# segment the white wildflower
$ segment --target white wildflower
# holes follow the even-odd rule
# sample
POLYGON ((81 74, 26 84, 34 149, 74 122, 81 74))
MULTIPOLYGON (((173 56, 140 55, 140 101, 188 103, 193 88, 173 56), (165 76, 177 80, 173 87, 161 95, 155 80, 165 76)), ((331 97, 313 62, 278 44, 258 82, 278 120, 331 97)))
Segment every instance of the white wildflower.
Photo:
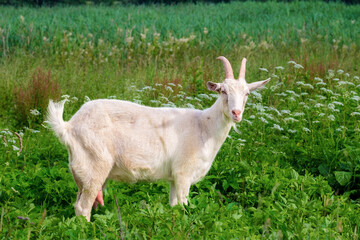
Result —
POLYGON ((333 81, 339 81, 339 78, 333 78, 333 81))
POLYGON ((275 119, 272 114, 267 113, 263 112, 259 113, 259 115, 262 115, 267 117, 267 118, 275 121, 275 119))
POLYGON ((191 103, 187 103, 185 106, 189 108, 195 109, 193 108, 195 108, 191 103))
POLYGON ((300 121, 296 119, 291 117, 284 118, 284 121, 287 122, 296 122, 300 121))
POLYGON ((349 115, 354 116, 360 116, 360 112, 353 112, 349 115))
POLYGON ((262 104, 256 103, 258 104, 255 104, 251 107, 255 108, 258 112, 264 112, 265 110, 264 106, 260 105, 262 104))
POLYGON ((281 96, 285 96, 283 97, 287 96, 287 94, 283 92, 281 93, 277 93, 274 95, 281 96))
POLYGON ((247 141, 244 139, 239 138, 238 141, 243 142, 241 143, 245 143, 247 141))
POLYGON ((324 86, 328 85, 324 82, 320 82, 316 83, 317 86, 321 85, 319 86, 324 86))
POLYGON ((281 113, 274 107, 269 107, 269 110, 274 111, 279 115, 277 116, 281 116, 281 113))
POLYGON ((350 99, 353 100, 354 100, 358 102, 360 99, 360 97, 358 96, 354 96, 350 99))
POLYGON ((320 90, 325 92, 326 93, 334 94, 332 90, 324 88, 320 88, 320 90))
POLYGON ((260 120, 265 123, 267 124, 268 122, 265 118, 261 117, 260 116, 260 120))
POLYGON ((299 69, 304 69, 304 67, 303 66, 299 64, 295 64, 294 67, 294 68, 299 69))
POLYGON ((360 78, 358 76, 354 76, 353 79, 358 80, 360 80, 360 78))
POLYGON ((305 127, 304 127, 301 129, 305 132, 311 132, 311 130, 305 127))
POLYGON ((40 115, 40 112, 36 109, 31 109, 30 112, 32 115, 36 116, 40 115))
POLYGON ((331 121, 335 121, 335 116, 331 114, 331 116, 330 114, 327 118, 331 121))
POLYGON ((209 31, 208 30, 205 26, 203 30, 204 35, 207 35, 209 31))
POLYGON ((296 99, 294 97, 289 97, 291 98, 287 99, 293 102, 296 102, 296 99))
POLYGON ((114 95, 110 96, 108 96, 108 99, 116 99, 116 96, 114 95))
POLYGON ((158 100, 150 100, 150 103, 155 104, 160 104, 162 103, 158 100))
POLYGON ((335 71, 331 69, 329 69, 328 72, 329 75, 334 75, 335 73, 335 71))
POLYGON ((250 125, 252 125, 252 122, 246 119, 244 119, 242 120, 250 125))
POLYGON ((92 100, 87 96, 84 97, 84 102, 88 102, 92 100))
POLYGON ((141 89, 144 91, 149 90, 150 91, 154 91, 155 89, 153 87, 149 86, 146 86, 141 89))
POLYGON ((174 91, 170 86, 166 86, 165 89, 173 93, 174 91))
POLYGON ((278 66, 276 67, 275 68, 275 69, 279 70, 283 70, 286 69, 282 66, 278 66))
POLYGON ((344 106, 344 104, 340 102, 336 101, 335 101, 331 104, 342 106, 344 106))
POLYGON ((276 75, 274 74, 270 75, 274 78, 280 78, 276 75))
POLYGON ((346 78, 347 77, 350 77, 350 74, 349 73, 345 73, 346 78))
POLYGON ((323 79, 319 78, 320 77, 315 77, 314 80, 316 81, 323 82, 323 79))
POLYGON ((251 119, 255 119, 256 118, 255 115, 252 115, 248 117, 251 119))
POLYGON ((298 131, 296 130, 289 129, 288 132, 292 133, 296 133, 298 131))
POLYGON ((315 108, 319 108, 325 106, 323 104, 319 103, 318 103, 314 105, 315 108))
POLYGON ((251 95, 253 95, 255 99, 261 102, 262 100, 262 96, 259 92, 255 91, 251 92, 251 95))
POLYGON ((277 129, 275 130, 283 131, 283 128, 278 125, 279 124, 274 124, 272 128, 277 129))
POLYGON ((260 71, 268 72, 269 71, 265 68, 259 68, 260 71))
POLYGON ((172 102, 167 102, 169 103, 164 103, 160 105, 163 107, 167 107, 174 108, 177 106, 172 102))
POLYGON ((293 116, 304 116, 306 114, 302 112, 297 112, 293 114, 295 115, 293 116))
POLYGON ((288 64, 295 64, 293 65, 298 64, 294 61, 288 61, 288 64))
POLYGON ((199 94, 198 96, 199 98, 204 99, 211 100, 211 97, 209 95, 205 94, 199 94))
POLYGON ((319 113, 319 115, 317 116, 321 117, 325 116, 325 113, 319 113))
POLYGON ((213 98, 217 98, 219 96, 216 94, 212 93, 208 95, 211 96, 213 98))
POLYGON ((337 70, 337 73, 340 74, 340 75, 344 73, 345 72, 341 69, 337 70))
POLYGON ((346 132, 347 128, 345 126, 341 125, 342 126, 338 126, 340 127, 336 129, 337 132, 341 132, 345 130, 346 132))
POLYGON ((298 81, 300 82, 296 82, 297 85, 310 88, 313 89, 313 86, 310 84, 306 84, 302 82, 298 81))
POLYGON ((12 144, 13 151, 19 151, 19 148, 17 146, 13 145, 12 144))
POLYGON ((74 96, 74 97, 71 98, 72 103, 73 102, 77 102, 78 100, 78 98, 74 96))
POLYGON ((325 100, 328 98, 322 95, 317 95, 315 96, 321 100, 325 100))
POLYGON ((66 94, 64 95, 62 95, 61 98, 66 99, 66 100, 70 98, 70 96, 66 94))
POLYGON ((142 104, 142 101, 138 99, 133 99, 133 102, 138 104, 142 104))
POLYGON ((281 113, 284 114, 290 114, 292 112, 289 110, 281 110, 281 113))
POLYGON ((338 84, 341 85, 348 85, 355 86, 355 84, 351 82, 347 81, 339 81, 338 84))
POLYGON ((316 123, 320 123, 320 121, 316 120, 311 122, 315 124, 316 123))

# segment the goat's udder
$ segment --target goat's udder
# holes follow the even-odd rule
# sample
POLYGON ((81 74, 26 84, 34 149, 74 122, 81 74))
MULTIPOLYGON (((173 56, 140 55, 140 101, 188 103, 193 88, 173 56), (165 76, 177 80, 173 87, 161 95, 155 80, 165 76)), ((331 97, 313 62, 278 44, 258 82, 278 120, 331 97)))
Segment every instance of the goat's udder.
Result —
POLYGON ((97 209, 97 203, 98 203, 102 206, 104 206, 104 204, 102 190, 99 190, 99 191, 95 199, 93 206, 94 209, 97 209))

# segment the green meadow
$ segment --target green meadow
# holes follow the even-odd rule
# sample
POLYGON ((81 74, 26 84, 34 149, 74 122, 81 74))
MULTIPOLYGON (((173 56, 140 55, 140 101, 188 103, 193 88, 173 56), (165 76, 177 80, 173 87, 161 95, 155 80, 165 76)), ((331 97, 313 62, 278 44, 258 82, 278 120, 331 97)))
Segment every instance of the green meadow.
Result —
POLYGON ((296 1, 292 3, 278 3, 236 2, 217 4, 199 4, 120 6, 88 6, 36 8, 0 6, 0 239, 359 239, 360 213, 360 5, 296 1), (82 217, 75 217, 74 206, 77 188, 69 169, 67 151, 44 122, 49 99, 60 100, 66 99, 64 119, 68 121, 84 102, 99 98, 122 99, 153 107, 181 107, 203 109, 210 107, 218 96, 206 88, 206 81, 221 82, 225 76, 222 63, 215 58, 219 56, 225 56, 231 61, 236 78, 243 56, 248 59, 246 79, 250 82, 272 78, 266 87, 250 94, 242 122, 236 125, 240 132, 231 131, 206 177, 190 188, 189 205, 170 207, 168 201, 169 185, 165 182, 131 184, 109 181, 104 192, 105 206, 93 211, 90 224, 82 217))

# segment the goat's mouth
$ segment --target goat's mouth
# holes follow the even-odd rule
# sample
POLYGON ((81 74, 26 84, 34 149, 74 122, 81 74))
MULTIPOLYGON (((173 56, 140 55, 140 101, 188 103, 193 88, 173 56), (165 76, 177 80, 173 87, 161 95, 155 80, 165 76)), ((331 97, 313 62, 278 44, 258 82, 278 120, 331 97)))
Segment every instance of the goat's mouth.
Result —
POLYGON ((242 119, 242 117, 240 116, 232 116, 232 120, 235 122, 240 122, 242 119))

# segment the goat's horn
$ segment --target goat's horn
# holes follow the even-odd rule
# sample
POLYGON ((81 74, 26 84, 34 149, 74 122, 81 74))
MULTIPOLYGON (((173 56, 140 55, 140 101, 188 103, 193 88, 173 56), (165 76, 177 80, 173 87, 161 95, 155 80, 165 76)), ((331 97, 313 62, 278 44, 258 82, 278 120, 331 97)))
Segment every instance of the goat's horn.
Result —
POLYGON ((221 56, 217 58, 217 60, 221 60, 223 62, 225 70, 226 75, 226 79, 234 79, 233 71, 230 63, 225 57, 221 56))
POLYGON ((245 79, 246 65, 246 63, 247 59, 245 58, 243 58, 241 65, 239 76, 239 80, 241 79, 245 79))

